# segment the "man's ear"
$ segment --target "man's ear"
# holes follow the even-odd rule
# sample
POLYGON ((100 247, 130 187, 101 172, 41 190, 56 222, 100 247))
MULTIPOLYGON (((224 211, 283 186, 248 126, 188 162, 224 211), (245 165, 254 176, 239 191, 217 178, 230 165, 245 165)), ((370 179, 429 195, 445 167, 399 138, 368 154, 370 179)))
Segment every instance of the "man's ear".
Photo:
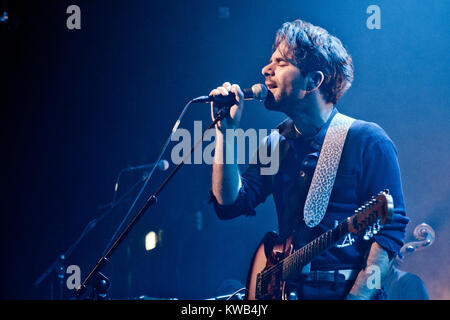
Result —
POLYGON ((320 71, 315 71, 310 73, 309 73, 306 78, 306 91, 309 93, 314 91, 318 89, 323 82, 324 78, 324 74, 320 71))

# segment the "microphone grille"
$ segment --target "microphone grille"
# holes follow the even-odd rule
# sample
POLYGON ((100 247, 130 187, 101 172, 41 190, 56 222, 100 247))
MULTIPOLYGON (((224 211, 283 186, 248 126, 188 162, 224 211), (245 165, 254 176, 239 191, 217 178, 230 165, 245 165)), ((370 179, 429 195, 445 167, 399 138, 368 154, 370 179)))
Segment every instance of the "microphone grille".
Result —
POLYGON ((167 170, 169 167, 169 162, 167 160, 163 159, 164 160, 160 160, 159 165, 158 163, 159 168, 163 171, 167 170))
POLYGON ((251 87, 254 97, 254 99, 261 101, 265 100, 267 96, 268 92, 267 87, 263 84, 258 83, 258 84, 253 85, 252 88, 251 87))

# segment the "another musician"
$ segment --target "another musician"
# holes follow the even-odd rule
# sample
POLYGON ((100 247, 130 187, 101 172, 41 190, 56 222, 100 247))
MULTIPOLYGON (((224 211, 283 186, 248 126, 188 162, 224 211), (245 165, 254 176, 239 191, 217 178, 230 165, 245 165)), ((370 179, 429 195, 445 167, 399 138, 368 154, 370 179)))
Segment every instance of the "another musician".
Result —
MULTIPOLYGON (((211 91, 211 95, 235 95, 238 104, 231 107, 230 116, 217 125, 215 155, 212 178, 212 199, 217 215, 222 219, 229 219, 242 215, 254 216, 256 207, 272 194, 276 205, 280 235, 284 238, 294 234, 294 248, 299 248, 354 213, 359 206, 385 188, 390 190, 395 205, 393 222, 384 228, 368 242, 351 234, 311 262, 311 272, 304 275, 297 289, 298 299, 378 299, 382 291, 367 285, 373 273, 366 273, 366 267, 373 264, 379 267, 381 280, 388 271, 392 261, 402 247, 405 229, 409 219, 405 217, 405 210, 396 148, 384 130, 375 123, 356 120, 349 129, 326 214, 320 224, 311 229, 303 222, 303 207, 326 132, 333 117, 339 112, 336 106, 340 98, 353 82, 353 66, 351 57, 338 39, 322 28, 300 20, 284 23, 277 33, 272 56, 269 62, 262 70, 270 94, 264 103, 267 109, 283 112, 289 117, 278 127, 279 133, 274 133, 267 137, 264 143, 268 146, 280 144, 280 163, 278 172, 274 175, 261 175, 261 164, 251 164, 244 173, 240 174, 237 162, 221 164, 231 142, 226 140, 225 129, 238 129, 244 106, 243 93, 238 85, 227 83, 211 91)), ((365 108, 363 101, 353 108, 365 108)))

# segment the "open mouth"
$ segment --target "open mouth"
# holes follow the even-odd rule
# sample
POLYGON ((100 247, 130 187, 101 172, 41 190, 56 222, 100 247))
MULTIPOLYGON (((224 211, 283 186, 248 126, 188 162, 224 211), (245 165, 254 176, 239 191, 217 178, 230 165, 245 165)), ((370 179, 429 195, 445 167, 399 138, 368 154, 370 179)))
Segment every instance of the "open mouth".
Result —
POLYGON ((273 89, 277 87, 274 83, 269 83, 271 82, 267 83, 266 84, 267 88, 269 89, 273 89))

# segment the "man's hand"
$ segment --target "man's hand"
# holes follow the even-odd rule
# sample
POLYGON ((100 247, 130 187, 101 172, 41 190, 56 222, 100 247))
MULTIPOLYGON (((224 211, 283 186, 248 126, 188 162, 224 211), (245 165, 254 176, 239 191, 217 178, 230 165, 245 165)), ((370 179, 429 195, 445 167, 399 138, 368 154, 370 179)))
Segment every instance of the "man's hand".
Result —
MULTIPOLYGON (((218 87, 210 92, 210 96, 216 96, 221 95, 226 96, 230 94, 234 94, 235 98, 238 103, 231 107, 229 116, 221 121, 217 122, 216 129, 223 134, 225 134, 226 129, 235 129, 239 127, 240 120, 242 115, 244 104, 244 95, 238 84, 233 84, 232 86, 229 82, 225 82, 223 85, 218 87)), ((213 103, 211 103, 211 114, 213 121, 215 114, 218 110, 217 106, 213 103)))

